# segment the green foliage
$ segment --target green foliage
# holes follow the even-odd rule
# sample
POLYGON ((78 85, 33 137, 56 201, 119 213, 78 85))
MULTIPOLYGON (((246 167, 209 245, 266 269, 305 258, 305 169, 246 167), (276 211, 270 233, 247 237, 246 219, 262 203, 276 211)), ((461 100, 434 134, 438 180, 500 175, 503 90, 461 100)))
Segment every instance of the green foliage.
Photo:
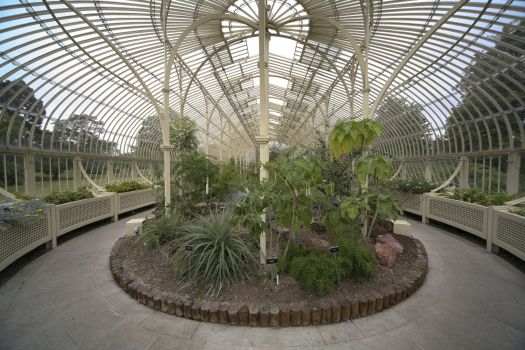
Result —
POLYGON ((27 201, 33 199, 33 197, 24 193, 20 192, 15 192, 13 193, 16 199, 27 201))
MULTIPOLYGON (((384 182, 388 180, 392 169, 391 161, 384 157, 376 155, 363 155, 363 151, 381 135, 381 126, 377 121, 367 119, 358 122, 352 121, 339 123, 335 126, 330 135, 330 147, 331 155, 337 160, 342 155, 350 156, 350 152, 359 151, 356 169, 352 171, 359 182, 352 185, 349 195, 343 198, 339 207, 339 217, 349 221, 353 227, 349 231, 353 231, 355 227, 365 227, 369 229, 363 231, 363 238, 369 238, 378 217, 393 218, 397 215, 399 205, 396 200, 387 195, 381 194, 384 190, 382 187, 384 182)), ((330 221, 336 216, 332 210, 330 221)))
MULTIPOLYGON (((501 23, 501 28, 491 40, 496 44, 485 49, 477 51, 473 54, 471 63, 465 67, 463 72, 459 72, 462 79, 457 84, 456 89, 462 97, 457 106, 453 107, 450 116, 446 119, 444 141, 454 144, 458 135, 463 134, 466 140, 463 147, 470 152, 483 151, 497 148, 506 149, 512 144, 523 144, 521 133, 523 126, 523 116, 515 118, 511 117, 494 118, 494 112, 503 106, 522 107, 525 96, 525 91, 522 87, 525 83, 525 78, 520 70, 508 69, 523 63, 525 48, 525 20, 521 17, 511 22, 501 23), (505 72, 504 78, 499 72, 505 72), (501 122, 500 127, 495 126, 501 122), (465 124, 466 120, 472 121, 465 124)), ((459 144, 456 151, 460 151, 459 144)))
POLYGON ((306 226, 310 224, 312 219, 312 213, 311 206, 313 203, 320 204, 328 203, 328 198, 326 195, 327 188, 322 178, 323 164, 317 160, 310 160, 303 158, 289 159, 281 155, 274 161, 269 162, 265 165, 269 172, 269 180, 263 184, 263 198, 270 209, 276 214, 277 222, 280 226, 287 227, 296 233, 302 226, 306 226))
POLYGON ((343 279, 349 278, 357 280, 367 280, 373 277, 376 273, 378 261, 375 252, 362 242, 358 240, 343 238, 335 240, 335 243, 341 247, 337 257, 339 266, 339 270, 343 279))
POLYGON ((374 220, 378 218, 383 220, 388 219, 396 220, 398 216, 402 212, 402 208, 398 200, 387 194, 378 193, 380 194, 374 194, 369 197, 371 204, 375 207, 376 211, 376 216, 374 220))
POLYGON ((398 179, 390 181, 389 186, 392 190, 416 194, 420 194, 427 193, 431 191, 438 186, 436 184, 426 180, 422 178, 414 178, 412 179, 403 180, 405 179, 398 179))
POLYGON ((354 175, 351 170, 352 166, 352 158, 347 155, 343 155, 335 161, 330 154, 329 147, 322 137, 318 136, 317 140, 311 148, 307 149, 304 153, 305 157, 309 159, 317 159, 324 165, 323 174, 323 179, 328 183, 332 185, 333 189, 329 194, 333 196, 348 196, 352 194, 352 188, 355 184, 356 180, 354 175))
POLYGON ((333 206, 328 210, 324 219, 324 222, 327 232, 334 236, 347 234, 349 230, 349 223, 345 217, 341 216, 340 209, 339 207, 333 206))
POLYGON ((303 247, 294 242, 289 245, 289 251, 287 255, 279 260, 279 271, 282 273, 290 273, 299 283, 301 287, 319 296, 324 296, 332 291, 337 280, 338 272, 341 279, 367 280, 373 277, 376 273, 378 261, 374 252, 365 244, 358 240, 345 238, 337 238, 334 242, 341 248, 336 257, 326 251, 323 251, 316 247, 303 247))
POLYGON ((340 122, 335 125, 329 137, 331 155, 337 160, 343 154, 348 154, 353 151, 356 150, 362 153, 364 149, 371 145, 374 140, 381 135, 381 127, 379 123, 371 119, 366 119, 359 121, 354 121, 340 122))
POLYGON ((464 189, 459 189, 454 192, 454 194, 447 196, 450 198, 467 202, 474 203, 485 206, 502 205, 511 200, 520 197, 520 194, 510 195, 508 193, 502 192, 492 194, 488 194, 480 189, 476 188, 468 188, 464 189))
POLYGON ((511 213, 525 217, 525 205, 519 205, 511 208, 510 211, 511 213))
POLYGON ((211 182, 218 171, 217 166, 210 162, 205 155, 194 153, 180 155, 174 163, 172 183, 172 195, 174 207, 185 214, 191 215, 194 211, 194 205, 200 202, 206 201, 205 191, 206 183, 206 178, 209 177, 211 182))
POLYGON ((362 196, 358 197, 345 197, 339 206, 340 217, 347 219, 351 221, 355 221, 359 217, 363 211, 370 211, 371 209, 366 197, 362 196))
POLYGON ((290 270, 291 274, 297 281, 303 289, 313 293, 317 296, 322 296, 326 295, 332 291, 337 280, 337 263, 335 258, 326 252, 325 254, 300 256, 293 259, 290 265, 290 270))
POLYGON ((218 200, 223 201, 225 200, 233 193, 242 191, 244 182, 239 169, 234 162, 232 162, 221 165, 217 175, 211 185, 212 190, 214 195, 218 200))
POLYGON ((253 238, 258 239, 260 235, 268 225, 263 220, 262 216, 263 210, 267 207, 260 191, 252 191, 248 193, 241 193, 234 203, 232 218, 233 222, 238 223, 247 230, 253 238))
POLYGON ((77 151, 84 152, 99 153, 111 155, 116 155, 120 153, 118 149, 118 143, 104 140, 105 128, 105 123, 96 116, 87 114, 74 114, 65 119, 56 121, 54 129, 55 141, 61 145, 62 150, 77 151))
POLYGON ((364 192, 358 197, 345 197, 339 206, 340 217, 349 220, 350 222, 354 222, 361 216, 363 212, 368 213, 368 212, 373 213, 372 220, 370 224, 368 236, 371 234, 371 231, 377 219, 391 219, 395 220, 402 210, 402 209, 398 201, 389 195, 380 193, 377 194, 369 192, 364 192))
MULTIPOLYGON (((281 273, 290 273, 291 264, 294 259, 299 257, 316 256, 322 253, 320 249, 316 247, 308 246, 305 247, 298 244, 297 241, 291 241, 289 245, 288 254, 282 257, 278 260, 278 271, 281 273)), ((285 248, 286 244, 283 240, 280 242, 281 250, 285 248)))
POLYGON ((146 221, 143 226, 142 232, 137 241, 139 243, 146 243, 150 248, 159 249, 161 245, 169 245, 173 249, 179 246, 180 239, 187 231, 185 227, 187 223, 186 219, 178 213, 173 212, 168 215, 163 215, 156 219, 146 221))
MULTIPOLYGON (((7 88, 0 96, 0 103, 3 107, 2 112, 2 118, 0 118, 0 143, 7 145, 15 145, 19 140, 24 147, 30 145, 31 128, 35 127, 34 131, 33 144, 37 145, 40 140, 42 132, 42 123, 46 118, 46 114, 43 101, 35 97, 34 90, 22 80, 16 80, 14 81, 6 80, 0 82, 0 92, 7 88), (8 136, 10 139, 8 144, 7 140, 8 136)), ((15 165, 9 158, 7 161, 7 181, 9 185, 14 184, 14 172, 20 170, 13 166, 15 165)))
POLYGON ((113 192, 120 193, 133 191, 147 189, 147 188, 151 188, 151 185, 147 184, 140 183, 135 181, 126 181, 116 184, 110 184, 106 185, 106 190, 110 192, 113 192))
POLYGON ((273 161, 268 162, 265 166, 269 173, 269 179, 258 186, 254 186, 235 206, 234 213, 235 221, 239 222, 251 232, 253 236, 258 236, 267 225, 262 221, 261 216, 264 208, 268 208, 268 210, 276 215, 276 222, 279 226, 289 228, 291 232, 290 238, 296 235, 301 227, 310 225, 312 218, 312 205, 315 204, 321 208, 327 205, 328 199, 326 194, 329 189, 328 184, 323 181, 323 163, 317 160, 309 160, 303 157, 292 159, 280 155, 273 161))
POLYGON ((178 154, 186 154, 193 153, 197 152, 199 143, 197 137, 197 131, 198 129, 196 123, 192 120, 186 117, 180 117, 175 119, 170 127, 169 134, 170 144, 174 146, 174 151, 178 154))
POLYGON ((84 199, 93 198, 93 195, 87 188, 83 187, 76 191, 72 191, 54 192, 44 198, 45 202, 57 205, 67 203, 84 199))
POLYGON ((20 201, 16 201, 6 200, 0 204, 0 232, 5 231, 17 225, 29 225, 41 219, 43 215, 44 204, 40 200, 20 201))
POLYGON ((244 240, 233 230, 231 216, 226 211, 205 216, 198 217, 194 222, 186 226, 188 233, 181 237, 181 246, 193 246, 193 251, 178 250, 175 254, 175 263, 174 267, 179 274, 189 279, 214 288, 219 292, 224 285, 236 281, 245 279, 258 265, 254 248, 250 242, 244 240))
POLYGON ((357 163, 357 176, 359 183, 363 186, 365 185, 369 176, 373 176, 375 178, 379 181, 386 181, 389 179, 392 168, 392 164, 390 160, 384 157, 375 155, 367 155, 359 159, 357 163))

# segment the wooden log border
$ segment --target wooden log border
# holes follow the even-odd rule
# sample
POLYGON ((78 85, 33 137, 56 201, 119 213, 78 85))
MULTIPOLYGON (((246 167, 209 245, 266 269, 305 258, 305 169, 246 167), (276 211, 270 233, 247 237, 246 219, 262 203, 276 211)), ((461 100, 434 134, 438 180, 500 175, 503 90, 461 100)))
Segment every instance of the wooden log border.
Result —
POLYGON ((240 303, 216 303, 199 300, 195 300, 167 291, 156 290, 136 278, 131 274, 124 270, 121 257, 120 250, 126 238, 120 238, 113 247, 109 259, 111 272, 116 282, 129 296, 152 309, 172 315, 204 322, 219 323, 236 326, 265 327, 290 327, 328 324, 342 322, 380 312, 401 302, 414 293, 424 282, 428 269, 428 255, 423 245, 418 239, 413 239, 417 248, 417 258, 411 269, 403 278, 383 287, 379 290, 370 290, 367 295, 358 299, 352 298, 322 299, 315 302, 306 303, 299 301, 295 303, 285 304, 259 305, 256 300, 252 304, 240 303))

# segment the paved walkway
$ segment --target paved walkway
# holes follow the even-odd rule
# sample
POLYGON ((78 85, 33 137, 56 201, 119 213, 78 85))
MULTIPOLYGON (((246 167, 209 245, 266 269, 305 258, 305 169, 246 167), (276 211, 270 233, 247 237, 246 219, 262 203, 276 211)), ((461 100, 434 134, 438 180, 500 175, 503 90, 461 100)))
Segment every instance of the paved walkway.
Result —
POLYGON ((0 288, 0 349, 127 349, 347 349, 525 349, 525 274, 503 259, 486 251, 469 240, 437 228, 412 221, 415 236, 423 241, 429 256, 429 272, 424 286, 407 300, 384 312, 347 323, 317 327, 274 329, 225 326, 192 321, 153 311, 133 300, 116 286, 108 269, 108 255, 115 240, 123 234, 127 218, 118 222, 99 226, 62 244, 58 248, 39 257, 23 268, 0 288))

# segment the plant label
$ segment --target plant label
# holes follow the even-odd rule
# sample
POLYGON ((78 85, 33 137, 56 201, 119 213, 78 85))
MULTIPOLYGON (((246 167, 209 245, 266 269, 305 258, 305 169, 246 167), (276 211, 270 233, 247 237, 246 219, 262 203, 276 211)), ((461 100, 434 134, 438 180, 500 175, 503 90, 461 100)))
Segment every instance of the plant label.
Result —
POLYGON ((332 246, 334 247, 330 247, 329 250, 332 254, 334 254, 338 252, 339 252, 340 248, 339 246, 332 246))
POLYGON ((278 258, 276 257, 270 257, 272 258, 267 258, 266 260, 266 264, 270 265, 272 264, 276 264, 278 262, 278 258))

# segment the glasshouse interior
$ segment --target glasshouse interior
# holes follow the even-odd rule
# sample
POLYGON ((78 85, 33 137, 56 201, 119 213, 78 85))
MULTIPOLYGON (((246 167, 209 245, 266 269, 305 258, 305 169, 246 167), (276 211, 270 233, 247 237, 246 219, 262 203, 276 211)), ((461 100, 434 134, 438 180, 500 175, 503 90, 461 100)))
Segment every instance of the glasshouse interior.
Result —
POLYGON ((525 349, 525 1, 513 0, 1 0, 0 15, 0 349, 525 349))

